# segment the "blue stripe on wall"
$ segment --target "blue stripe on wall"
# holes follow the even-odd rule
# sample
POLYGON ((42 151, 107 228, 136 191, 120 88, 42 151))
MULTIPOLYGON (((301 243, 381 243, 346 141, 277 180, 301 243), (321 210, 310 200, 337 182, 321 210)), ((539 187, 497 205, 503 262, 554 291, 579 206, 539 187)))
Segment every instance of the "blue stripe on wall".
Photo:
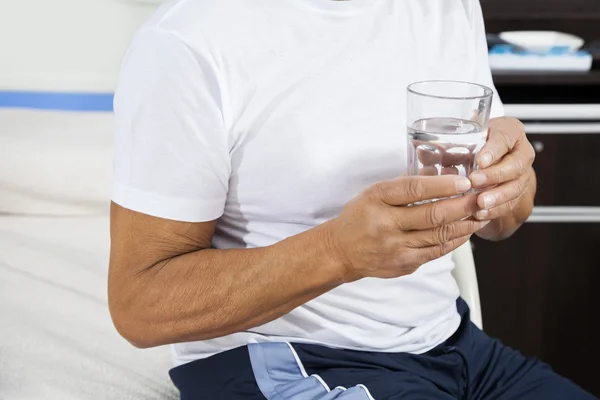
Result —
POLYGON ((113 93, 74 93, 52 92, 37 92, 15 91, 0 91, 0 108, 14 108, 43 110, 62 111, 89 112, 113 112, 113 93))

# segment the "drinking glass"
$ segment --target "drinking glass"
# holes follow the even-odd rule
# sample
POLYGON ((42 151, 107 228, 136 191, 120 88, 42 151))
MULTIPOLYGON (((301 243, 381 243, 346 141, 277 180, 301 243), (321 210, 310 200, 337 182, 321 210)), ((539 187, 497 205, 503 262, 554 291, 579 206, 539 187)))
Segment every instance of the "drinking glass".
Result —
POLYGON ((487 140, 488 125, 493 95, 493 91, 489 88, 475 83, 452 81, 425 81, 414 83, 408 86, 407 113, 408 153, 408 174, 413 175, 440 175, 453 174, 467 177, 477 169, 476 156, 487 140))

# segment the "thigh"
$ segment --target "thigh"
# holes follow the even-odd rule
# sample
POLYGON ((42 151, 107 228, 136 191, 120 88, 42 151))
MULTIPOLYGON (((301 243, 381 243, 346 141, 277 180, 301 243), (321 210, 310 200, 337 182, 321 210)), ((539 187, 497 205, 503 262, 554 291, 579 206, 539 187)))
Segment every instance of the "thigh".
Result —
POLYGON ((371 397, 359 398, 362 400, 420 400, 424 399, 433 400, 457 400, 456 393, 452 394, 440 388, 433 382, 415 374, 403 371, 397 372, 380 372, 376 374, 367 374, 358 375, 341 370, 337 371, 327 371, 322 375, 323 380, 333 386, 337 383, 342 387, 359 385, 364 386, 368 391, 371 397))
MULTIPOLYGON (((333 349, 320 346, 301 344, 293 344, 298 360, 307 376, 314 377, 321 381, 332 392, 351 388, 356 390, 356 397, 350 395, 347 399, 366 400, 414 400, 418 399, 445 400, 455 400, 461 395, 463 390, 459 360, 451 354, 425 355, 401 354, 392 354, 333 349), (365 393, 359 394, 358 387, 362 388, 365 393)), ((346 398, 340 391, 341 400, 346 398)))
POLYGON ((181 400, 197 400, 204 399, 227 400, 265 400, 265 396, 261 392, 256 382, 252 369, 248 352, 245 346, 221 353, 207 359, 198 360, 170 370, 171 379, 180 392, 181 400))
POLYGON ((471 393, 471 399, 500 400, 555 400, 563 399, 576 400, 591 400, 596 399, 569 380, 557 374, 546 364, 536 359, 526 357, 517 351, 504 345, 497 340, 491 338, 474 326, 470 326, 469 343, 458 347, 466 349, 466 355, 470 369, 471 393))

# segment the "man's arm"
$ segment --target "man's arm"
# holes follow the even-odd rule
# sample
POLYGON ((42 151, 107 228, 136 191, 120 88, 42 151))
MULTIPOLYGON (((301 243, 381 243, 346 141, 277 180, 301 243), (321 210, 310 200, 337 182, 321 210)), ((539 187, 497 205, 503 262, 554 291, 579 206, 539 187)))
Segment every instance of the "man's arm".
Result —
POLYGON ((416 207, 404 206, 425 199, 452 196, 470 190, 470 181, 460 177, 445 176, 441 177, 405 177, 375 185, 347 204, 340 216, 305 232, 264 248, 220 250, 210 248, 216 222, 196 223, 178 222, 145 215, 113 204, 111 214, 111 253, 109 279, 109 307, 116 327, 123 336, 138 347, 149 347, 179 342, 203 340, 220 337, 267 323, 339 285, 366 277, 393 278, 413 273, 421 265, 456 249, 487 223, 464 219, 477 211, 476 196, 470 195, 416 207))
POLYGON ((112 242, 109 281, 109 304, 114 323, 121 334, 137 347, 150 347, 177 342, 205 340, 260 325, 276 318, 315 297, 343 283, 344 270, 325 248, 327 244, 324 229, 316 229, 269 247, 238 250, 216 250, 210 248, 216 222, 198 223, 184 223, 152 217, 123 208, 113 203, 111 213, 111 230, 112 242))

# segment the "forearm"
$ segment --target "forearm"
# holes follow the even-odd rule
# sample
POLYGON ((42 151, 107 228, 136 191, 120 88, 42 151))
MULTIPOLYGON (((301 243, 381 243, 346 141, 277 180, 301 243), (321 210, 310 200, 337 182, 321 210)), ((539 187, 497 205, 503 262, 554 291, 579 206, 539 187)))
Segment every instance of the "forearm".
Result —
POLYGON ((515 206, 509 214, 503 217, 494 220, 476 234, 485 240, 497 241, 505 239, 509 237, 516 232, 521 225, 527 220, 533 211, 535 194, 536 194, 537 182, 535 171, 531 167, 529 172, 530 176, 527 186, 523 191, 523 195, 518 198, 515 206))
POLYGON ((328 254, 325 227, 321 226, 268 247, 253 249, 225 250, 206 249, 175 257, 157 264, 123 280, 112 287, 114 299, 119 299, 119 303, 110 305, 112 313, 122 313, 118 327, 123 335, 141 348, 172 343, 210 339, 245 330, 271 321, 289 312, 295 308, 343 283, 343 268, 328 254))

